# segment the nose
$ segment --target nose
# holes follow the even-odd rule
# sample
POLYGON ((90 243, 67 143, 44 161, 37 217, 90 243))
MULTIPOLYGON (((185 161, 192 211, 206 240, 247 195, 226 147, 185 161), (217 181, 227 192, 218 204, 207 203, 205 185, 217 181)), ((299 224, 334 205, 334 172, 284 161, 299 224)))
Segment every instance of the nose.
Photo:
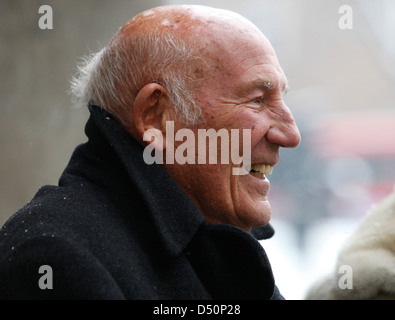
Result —
POLYGON ((266 135, 268 141, 270 142, 286 148, 294 148, 299 145, 301 140, 301 136, 298 128, 295 122, 291 112, 287 106, 283 105, 281 109, 276 113, 271 126, 266 135))

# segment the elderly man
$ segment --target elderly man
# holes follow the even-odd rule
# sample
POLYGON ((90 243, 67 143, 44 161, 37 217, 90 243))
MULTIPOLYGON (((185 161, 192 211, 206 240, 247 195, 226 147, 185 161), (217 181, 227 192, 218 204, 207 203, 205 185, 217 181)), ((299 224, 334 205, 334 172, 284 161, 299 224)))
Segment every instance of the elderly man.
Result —
POLYGON ((88 59, 74 80, 72 90, 78 102, 89 105, 91 115, 86 127, 88 142, 77 147, 57 186, 43 186, 31 201, 15 214, 0 230, 0 297, 5 298, 145 299, 283 299, 274 282, 269 261, 256 237, 267 238, 273 233, 268 224, 272 212, 268 201, 269 183, 266 177, 279 160, 279 147, 297 147, 301 137, 281 94, 287 87, 287 81, 269 42, 253 24, 237 14, 223 10, 197 6, 164 6, 143 12, 124 25, 105 48, 88 59), (201 161, 209 158, 200 146, 183 151, 194 152, 187 163, 179 161, 185 137, 198 138, 200 130, 239 133, 230 146, 230 151, 218 144, 217 149, 233 160, 235 145, 243 148, 249 161, 201 161), (148 164, 143 154, 152 143, 155 147, 152 153, 163 154, 163 162, 148 164), (187 128, 190 136, 173 136, 187 128), (243 169, 236 174, 234 168, 243 169))

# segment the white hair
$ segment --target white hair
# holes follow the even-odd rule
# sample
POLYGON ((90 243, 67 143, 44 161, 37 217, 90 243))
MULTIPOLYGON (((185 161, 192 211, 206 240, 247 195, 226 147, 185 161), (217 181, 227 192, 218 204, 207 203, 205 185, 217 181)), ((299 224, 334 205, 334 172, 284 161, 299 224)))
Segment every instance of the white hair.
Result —
POLYGON ((173 37, 169 34, 160 34, 156 31, 155 33, 141 35, 139 34, 115 40, 98 52, 84 57, 82 63, 78 66, 78 70, 71 82, 70 92, 73 104, 78 107, 85 106, 89 103, 98 105, 114 116, 117 120, 124 124, 120 111, 132 111, 134 101, 139 91, 148 83, 155 82, 164 86, 167 90, 172 104, 177 114, 181 116, 187 124, 197 124, 201 119, 201 108, 195 103, 196 99, 190 85, 194 79, 196 66, 195 62, 202 59, 196 56, 192 45, 189 45, 180 39, 173 37))

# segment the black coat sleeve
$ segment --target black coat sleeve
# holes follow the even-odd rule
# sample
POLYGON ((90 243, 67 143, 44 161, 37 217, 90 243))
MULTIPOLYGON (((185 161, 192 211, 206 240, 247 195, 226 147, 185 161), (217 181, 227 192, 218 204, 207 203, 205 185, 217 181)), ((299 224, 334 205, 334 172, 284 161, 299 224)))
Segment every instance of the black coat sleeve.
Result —
POLYGON ((97 259, 88 250, 76 243, 65 239, 47 236, 29 239, 18 245, 9 249, 9 253, 0 259, 0 299, 81 299, 124 299, 122 292, 111 275, 97 259), (44 268, 40 270, 41 266, 50 266, 44 268))

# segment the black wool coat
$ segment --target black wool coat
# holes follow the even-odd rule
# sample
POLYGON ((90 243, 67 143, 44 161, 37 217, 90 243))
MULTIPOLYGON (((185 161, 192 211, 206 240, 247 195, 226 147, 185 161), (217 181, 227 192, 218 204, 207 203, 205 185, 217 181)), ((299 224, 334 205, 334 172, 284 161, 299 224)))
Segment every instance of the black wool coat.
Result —
MULTIPOLYGON (((59 186, 43 186, 29 203, 12 216, 0 230, 0 299, 245 299, 283 299, 275 284, 269 261, 261 245, 252 234, 230 225, 206 223, 202 214, 161 165, 147 165, 143 159, 143 148, 109 115, 96 106, 89 106, 91 114, 85 129, 88 141, 76 148, 68 165, 59 180, 59 186)), ((269 226, 258 231, 265 237, 272 236, 273 230, 269 226)))

